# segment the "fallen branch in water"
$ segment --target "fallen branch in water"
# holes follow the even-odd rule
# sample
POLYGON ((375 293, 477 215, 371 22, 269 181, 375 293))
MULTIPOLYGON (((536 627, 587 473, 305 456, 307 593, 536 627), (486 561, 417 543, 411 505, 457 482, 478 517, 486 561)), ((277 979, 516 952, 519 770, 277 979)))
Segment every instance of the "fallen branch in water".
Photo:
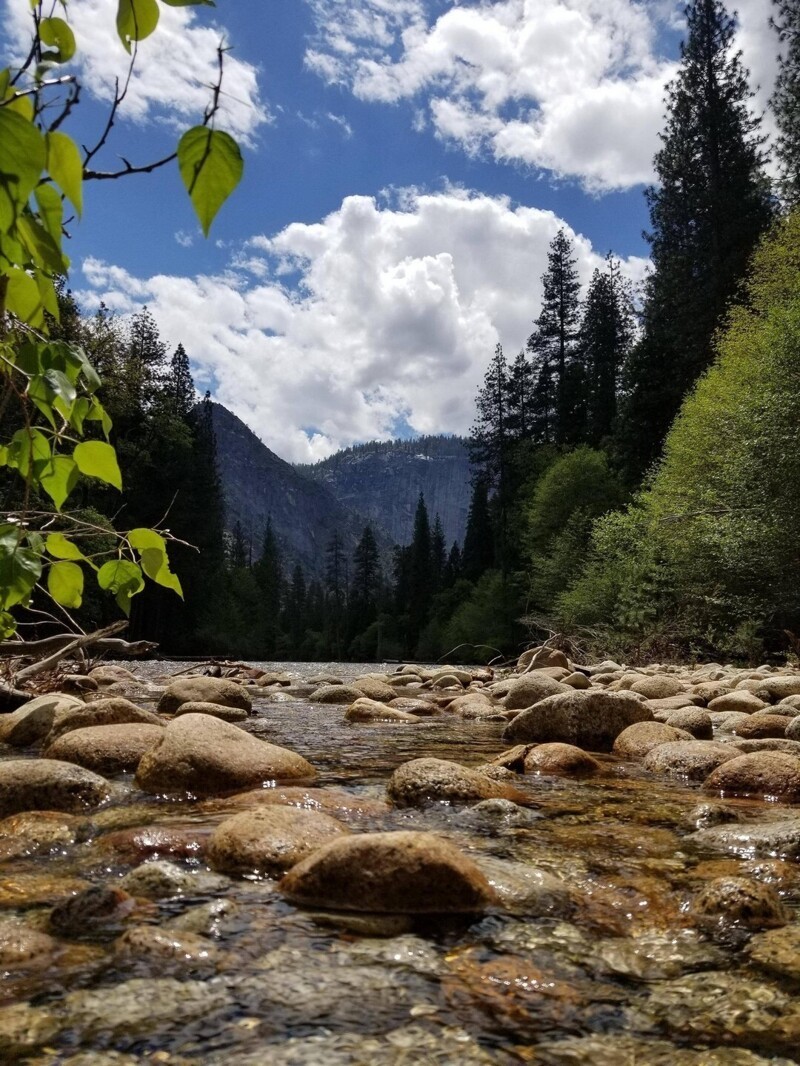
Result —
MULTIPOLYGON (((15 678, 16 683, 28 680, 33 677, 50 669, 73 652, 88 646, 96 644, 99 640, 112 636, 126 628, 128 624, 127 620, 122 620, 89 634, 84 634, 68 639, 67 643, 48 656, 35 662, 16 673, 15 678)), ((31 647, 42 642, 32 642, 28 644, 19 646, 26 649, 20 653, 26 656, 30 654, 31 647)), ((45 638, 51 640, 54 638, 45 638)))

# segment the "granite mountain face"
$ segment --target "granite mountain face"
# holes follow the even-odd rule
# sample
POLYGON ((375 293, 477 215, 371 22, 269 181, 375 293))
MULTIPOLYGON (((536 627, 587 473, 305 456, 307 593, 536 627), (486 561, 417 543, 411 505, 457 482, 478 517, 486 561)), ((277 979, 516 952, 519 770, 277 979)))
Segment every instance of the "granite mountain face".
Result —
POLYGON ((372 523, 385 563, 389 562, 392 545, 411 541, 414 512, 422 491, 432 522, 439 513, 449 547, 453 540, 463 541, 470 496, 469 464, 464 441, 459 438, 428 437, 417 440, 367 444, 344 450, 313 466, 294 466, 279 458, 236 416, 216 402, 212 407, 218 467, 226 505, 226 527, 230 532, 238 521, 255 560, 259 554, 268 517, 282 546, 288 568, 298 562, 310 576, 324 577, 327 545, 338 532, 346 556, 350 558, 367 522, 372 523))

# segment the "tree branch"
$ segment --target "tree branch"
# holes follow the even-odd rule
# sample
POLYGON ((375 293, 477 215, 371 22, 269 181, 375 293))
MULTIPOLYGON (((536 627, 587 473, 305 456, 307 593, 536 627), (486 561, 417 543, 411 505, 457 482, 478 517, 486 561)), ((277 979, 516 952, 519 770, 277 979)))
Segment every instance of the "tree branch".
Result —
POLYGON ((30 665, 17 673, 15 678, 17 682, 25 681, 49 669, 74 651, 94 643, 103 638, 111 636, 125 629, 128 624, 127 620, 118 621, 103 629, 77 637, 66 645, 44 659, 30 665))

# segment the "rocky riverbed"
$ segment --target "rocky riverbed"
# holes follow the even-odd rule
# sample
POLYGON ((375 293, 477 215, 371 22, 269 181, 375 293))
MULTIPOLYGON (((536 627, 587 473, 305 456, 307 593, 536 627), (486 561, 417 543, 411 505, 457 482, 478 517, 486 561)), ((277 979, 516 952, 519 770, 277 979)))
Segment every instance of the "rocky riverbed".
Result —
POLYGON ((0 1061, 91 1066, 150 1064, 266 1066, 536 1063, 545 1066, 731 1066, 800 1061, 800 669, 652 666, 636 671, 612 662, 577 667, 547 648, 526 653, 514 669, 317 664, 255 664, 210 677, 184 663, 104 664, 0 720, 0 1061))

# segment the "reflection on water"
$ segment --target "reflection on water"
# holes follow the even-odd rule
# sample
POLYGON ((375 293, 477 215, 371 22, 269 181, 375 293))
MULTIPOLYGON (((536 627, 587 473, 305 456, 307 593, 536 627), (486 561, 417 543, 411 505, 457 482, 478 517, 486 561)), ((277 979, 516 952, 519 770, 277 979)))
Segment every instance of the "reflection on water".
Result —
MULTIPOLYGON (((778 886, 796 924, 800 884, 797 863, 699 853, 686 838, 694 827, 688 815, 703 797, 696 789, 647 777, 638 767, 601 756, 603 775, 581 782, 530 775, 519 782, 535 804, 529 818, 499 820, 467 808, 392 809, 385 805, 385 782, 394 768, 411 757, 434 756, 476 766, 504 749, 501 723, 475 723, 446 716, 408 725, 349 725, 342 706, 309 704, 292 686, 281 698, 258 700, 251 732, 301 753, 320 770, 319 787, 353 794, 362 800, 336 813, 354 830, 425 829, 444 834, 492 871, 523 881, 533 868, 559 878, 571 906, 467 918, 353 919, 345 929, 335 916, 309 914, 286 903, 269 880, 234 880, 212 874, 197 853, 215 825, 241 807, 241 800, 165 801, 137 792, 128 774, 118 778, 114 803, 88 816, 69 820, 34 854, 17 854, 0 866, 0 946, 9 964, 0 994, 0 1059, 44 1064, 276 1064, 579 1063, 708 1066, 800 1061, 800 1007, 789 964, 768 973, 750 962, 748 937, 712 935, 694 928, 687 905, 709 878, 741 873, 778 886), (170 860, 163 888, 141 895, 121 891, 144 858, 170 860), (57 904, 63 916, 55 938, 49 916, 57 904), (62 901, 95 899, 71 913, 62 901), (77 895, 95 885, 96 897, 77 895)), ((322 671, 353 679, 375 664, 279 664, 298 682, 322 671)), ((736 800, 726 805, 745 821, 775 816, 759 804, 736 800)), ((145 663, 136 672, 154 678, 178 671, 182 664, 145 663)))

